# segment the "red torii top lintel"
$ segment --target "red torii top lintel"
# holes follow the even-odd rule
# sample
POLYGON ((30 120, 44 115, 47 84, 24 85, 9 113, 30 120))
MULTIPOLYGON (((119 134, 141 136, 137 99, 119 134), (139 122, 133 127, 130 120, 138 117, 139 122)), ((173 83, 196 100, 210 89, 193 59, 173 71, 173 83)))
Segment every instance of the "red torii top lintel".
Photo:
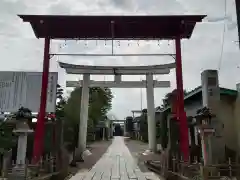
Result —
POLYGON ((80 16, 55 15, 18 15, 24 22, 28 22, 30 23, 37 38, 43 38, 48 37, 52 39, 112 39, 137 39, 141 40, 152 39, 164 39, 169 40, 177 38, 175 37, 186 38, 190 38, 194 28, 197 22, 201 22, 205 15, 180 15, 158 16, 145 16, 141 15, 135 16, 80 16))

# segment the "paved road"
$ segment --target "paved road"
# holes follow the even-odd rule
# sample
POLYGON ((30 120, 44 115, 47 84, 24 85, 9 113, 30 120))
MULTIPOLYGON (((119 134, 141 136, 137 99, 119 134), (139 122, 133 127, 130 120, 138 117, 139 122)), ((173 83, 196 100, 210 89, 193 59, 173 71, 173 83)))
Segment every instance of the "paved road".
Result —
POLYGON ((124 141, 123 137, 115 137, 112 143, 105 154, 102 157, 92 168, 90 171, 86 172, 80 172, 78 173, 74 176, 69 179, 71 180, 139 180, 154 179, 154 180, 158 177, 146 177, 150 175, 147 175, 143 173, 142 173, 125 144, 124 141))

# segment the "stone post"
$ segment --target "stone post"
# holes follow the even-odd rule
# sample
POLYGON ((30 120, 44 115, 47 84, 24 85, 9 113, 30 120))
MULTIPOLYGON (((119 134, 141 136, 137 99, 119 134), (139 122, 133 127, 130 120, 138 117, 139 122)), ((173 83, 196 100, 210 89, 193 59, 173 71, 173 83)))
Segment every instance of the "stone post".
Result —
POLYGON ((123 135, 126 137, 128 137, 129 133, 128 135, 127 129, 126 127, 127 127, 126 121, 125 119, 124 126, 124 131, 123 135))
POLYGON ((4 153, 3 156, 2 172, 2 176, 5 177, 7 177, 8 172, 10 167, 12 167, 12 150, 8 150, 10 151, 4 153))
POLYGON ((202 103, 203 107, 208 107, 210 110, 212 114, 216 115, 216 117, 212 118, 211 127, 215 130, 215 134, 212 136, 208 136, 209 139, 205 141, 209 142, 209 148, 211 148, 207 151, 208 163, 211 164, 216 163, 224 161, 225 155, 225 146, 224 139, 222 134, 223 130, 223 121, 222 123, 221 118, 219 115, 220 110, 221 112, 220 105, 220 91, 218 77, 218 71, 216 70, 206 70, 201 74, 202 88, 202 103))
POLYGON ((104 142, 105 138, 105 127, 103 127, 103 135, 102 139, 104 142))
POLYGON ((108 119, 105 120, 106 134, 107 140, 111 139, 110 138, 110 132, 109 134, 110 130, 110 120, 108 119))
POLYGON ((153 74, 147 74, 146 76, 146 80, 147 88, 146 86, 147 96, 147 106, 148 124, 148 133, 149 149, 150 151, 155 152, 157 150, 156 139, 156 126, 155 113, 154 96, 154 87, 153 74))

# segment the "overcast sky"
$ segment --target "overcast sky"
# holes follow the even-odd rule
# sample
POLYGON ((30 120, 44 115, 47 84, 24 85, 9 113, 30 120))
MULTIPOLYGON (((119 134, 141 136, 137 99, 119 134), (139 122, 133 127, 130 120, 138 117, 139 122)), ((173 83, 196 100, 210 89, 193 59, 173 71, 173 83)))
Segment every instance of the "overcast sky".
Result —
MULTIPOLYGON (((38 71, 42 71, 43 49, 43 41, 36 39, 29 24, 22 22, 17 16, 17 14, 66 14, 64 15, 111 14, 125 15, 132 14, 151 14, 158 15, 181 14, 206 14, 208 17, 204 19, 203 23, 197 25, 190 40, 184 40, 182 44, 183 72, 184 86, 187 90, 193 89, 200 84, 200 73, 206 69, 220 69, 220 86, 235 89, 236 82, 240 82, 239 70, 240 63, 239 58, 240 56, 237 42, 237 30, 234 0, 227 0, 226 17, 225 12, 224 0, 119 0, 0 0, 0 59, 1 63, 0 70, 38 71), (223 38, 224 22, 226 27, 222 58, 221 61, 221 53, 223 38)), ((93 58, 89 57, 59 58, 56 57, 51 60, 51 71, 59 71, 59 83, 65 87, 65 80, 76 80, 80 78, 79 76, 67 76, 64 71, 58 67, 57 61, 60 61, 77 64, 102 65, 138 65, 161 64, 173 61, 170 57, 150 57, 146 58, 140 57, 115 57, 93 58)), ((113 101, 113 107, 111 111, 117 118, 122 119, 127 115, 131 115, 131 110, 139 110, 141 107, 141 89, 113 89, 113 93, 115 97, 113 101)), ((97 42, 74 41, 70 42, 55 42, 52 43, 51 52, 72 52, 76 53, 83 52, 91 53, 98 52, 111 52, 111 42, 97 42)), ((138 47, 137 42, 123 42, 119 45, 116 41, 114 47, 116 52, 131 53, 151 53, 174 52, 173 46, 172 42, 140 42, 138 47)), ((159 80, 171 80, 171 88, 161 89, 155 89, 155 106, 160 105, 162 97, 168 92, 175 88, 175 70, 169 75, 154 77, 159 80)), ((146 102, 145 89, 142 89, 143 108, 146 108, 146 102)), ((125 80, 139 80, 144 77, 124 77, 125 80)), ((104 80, 104 77, 92 77, 92 79, 104 80)), ((112 77, 105 77, 109 81, 112 77)))

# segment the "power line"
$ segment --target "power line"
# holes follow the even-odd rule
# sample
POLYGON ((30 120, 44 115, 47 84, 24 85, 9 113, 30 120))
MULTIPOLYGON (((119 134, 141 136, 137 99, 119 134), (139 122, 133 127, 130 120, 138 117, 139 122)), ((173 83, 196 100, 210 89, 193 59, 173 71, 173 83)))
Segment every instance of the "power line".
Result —
POLYGON ((221 46, 220 57, 218 67, 218 71, 220 72, 221 67, 223 58, 223 54, 225 39, 226 25, 227 10, 227 0, 224 0, 224 23, 223 27, 222 42, 221 46))

